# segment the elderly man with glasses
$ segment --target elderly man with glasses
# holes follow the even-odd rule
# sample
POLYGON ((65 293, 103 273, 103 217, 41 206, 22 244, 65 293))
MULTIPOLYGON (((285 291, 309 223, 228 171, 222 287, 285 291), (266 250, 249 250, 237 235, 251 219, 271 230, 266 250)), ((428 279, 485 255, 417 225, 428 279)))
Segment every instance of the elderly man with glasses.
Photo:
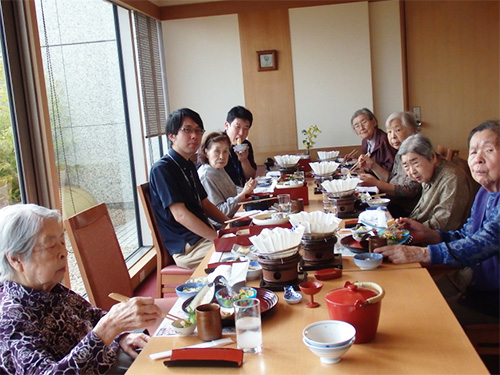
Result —
POLYGON ((250 178, 255 178, 257 166, 254 159, 252 144, 247 140, 248 134, 253 122, 253 115, 249 110, 241 106, 236 106, 229 111, 225 122, 225 131, 231 142, 230 155, 225 170, 237 187, 242 188, 250 178), (236 150, 234 149, 236 145, 236 150))
POLYGON ((187 108, 175 110, 167 119, 166 131, 168 139, 169 151, 151 167, 150 180, 151 201, 164 245, 178 266, 191 269, 196 267, 203 259, 212 246, 217 234, 207 218, 222 223, 229 218, 208 200, 207 194, 200 181, 194 163, 190 160, 199 148, 205 131, 199 114, 187 108))

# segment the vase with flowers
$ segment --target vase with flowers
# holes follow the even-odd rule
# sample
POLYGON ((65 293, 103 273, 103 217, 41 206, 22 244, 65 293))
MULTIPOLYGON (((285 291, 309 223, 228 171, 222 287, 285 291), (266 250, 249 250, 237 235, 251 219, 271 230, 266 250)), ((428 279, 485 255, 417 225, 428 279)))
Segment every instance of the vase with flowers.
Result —
POLYGON ((303 146, 306 147, 307 151, 307 155, 310 155, 310 150, 314 145, 316 143, 316 139, 318 135, 321 131, 318 127, 317 125, 311 125, 306 129, 302 129, 302 133, 305 137, 302 141, 303 146))

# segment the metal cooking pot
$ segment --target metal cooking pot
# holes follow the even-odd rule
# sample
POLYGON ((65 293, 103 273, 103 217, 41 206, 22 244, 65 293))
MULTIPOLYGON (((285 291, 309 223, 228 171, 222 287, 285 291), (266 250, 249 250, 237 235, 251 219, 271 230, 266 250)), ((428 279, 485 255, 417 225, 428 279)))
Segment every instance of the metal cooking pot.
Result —
POLYGON ((356 335, 355 344, 365 343, 371 341, 375 336, 377 329, 380 315, 381 303, 385 293, 381 286, 372 282, 356 282, 352 283, 347 281, 342 288, 335 289, 327 293, 326 300, 330 319, 343 321, 352 324, 356 330, 356 335))

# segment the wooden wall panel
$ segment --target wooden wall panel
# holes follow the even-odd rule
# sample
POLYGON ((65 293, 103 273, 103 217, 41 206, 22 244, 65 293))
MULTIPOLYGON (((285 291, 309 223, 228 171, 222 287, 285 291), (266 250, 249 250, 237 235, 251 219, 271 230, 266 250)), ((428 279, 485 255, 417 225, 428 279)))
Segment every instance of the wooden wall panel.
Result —
POLYGON ((423 125, 422 133, 430 137, 435 147, 439 144, 461 150, 460 156, 466 157, 468 132, 474 127, 487 119, 500 118, 499 45, 499 23, 500 13, 498 1, 407 1, 405 5, 406 21, 409 107, 421 106, 423 125))
POLYGON ((266 11, 247 12, 239 15, 240 38, 245 101, 246 107, 251 110, 254 115, 254 122, 249 137, 255 147, 256 163, 261 164, 267 158, 287 152, 296 152, 297 137, 295 131, 295 114, 290 40, 289 32, 288 9, 274 9, 266 11), (257 52, 261 50, 278 50, 278 70, 258 72, 257 52))

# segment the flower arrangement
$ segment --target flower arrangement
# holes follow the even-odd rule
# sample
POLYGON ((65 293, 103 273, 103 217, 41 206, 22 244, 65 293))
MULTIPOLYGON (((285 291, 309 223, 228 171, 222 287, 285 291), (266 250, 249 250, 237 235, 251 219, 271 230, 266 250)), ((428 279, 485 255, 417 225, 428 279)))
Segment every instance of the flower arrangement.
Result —
POLYGON ((316 142, 315 140, 321 131, 318 127, 317 125, 311 125, 306 129, 302 129, 302 134, 306 136, 305 137, 302 142, 303 146, 306 147, 308 156, 310 153, 310 148, 312 148, 316 142))

